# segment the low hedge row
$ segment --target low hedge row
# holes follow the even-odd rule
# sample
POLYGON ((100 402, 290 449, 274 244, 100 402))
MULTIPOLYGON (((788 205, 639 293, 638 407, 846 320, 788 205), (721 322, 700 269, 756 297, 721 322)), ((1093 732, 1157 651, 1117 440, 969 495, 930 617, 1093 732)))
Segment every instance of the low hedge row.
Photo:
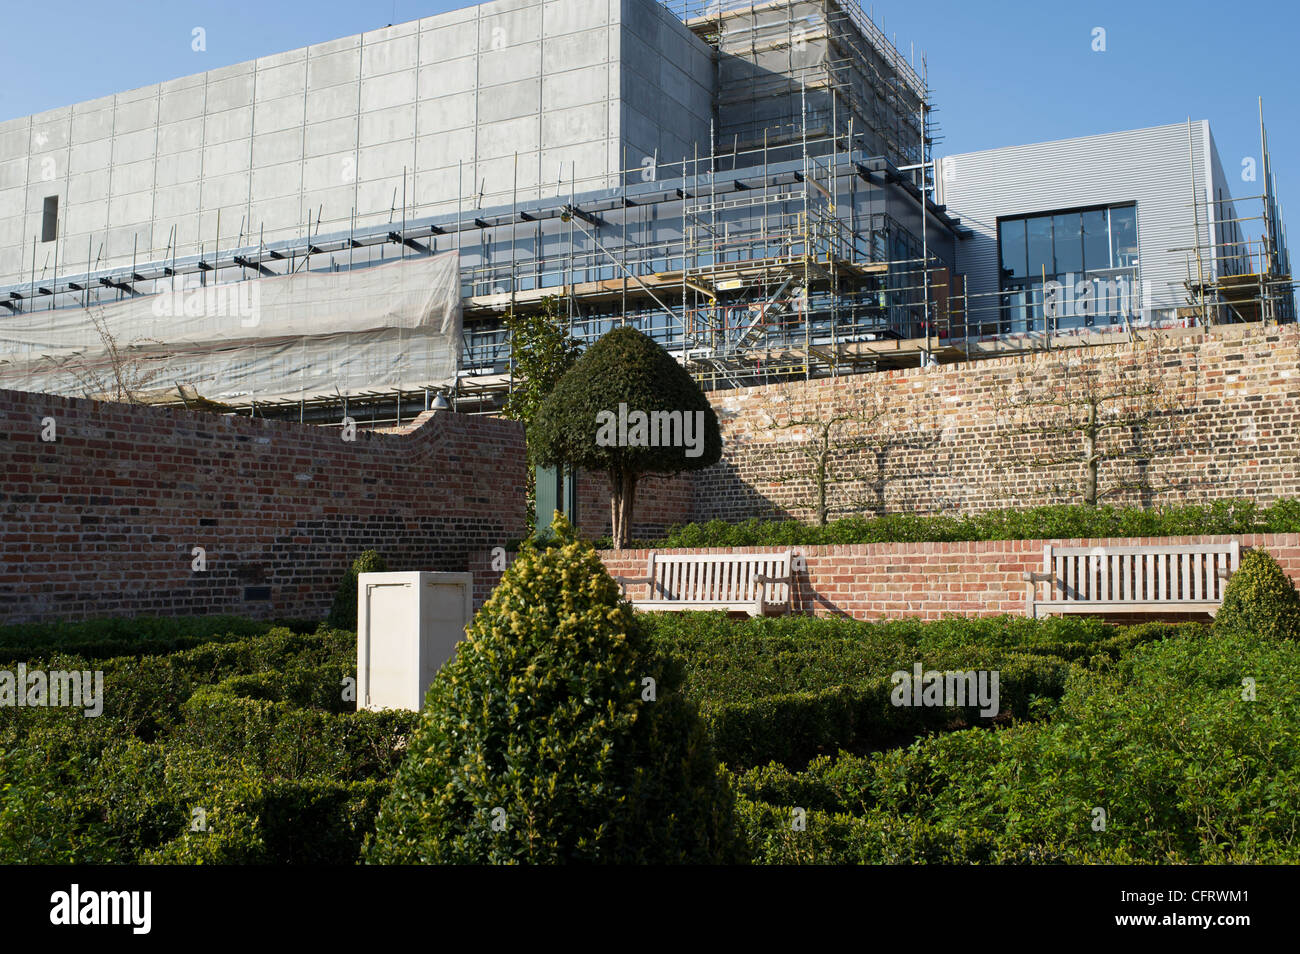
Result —
MULTIPOLYGON (((951 729, 961 725, 991 724, 989 719, 979 715, 979 707, 893 705, 895 685, 888 674, 849 684, 818 690, 770 695, 744 702, 706 701, 700 711, 710 729, 718 759, 732 767, 745 767, 776 761, 786 765, 804 764, 819 755, 839 750, 895 746, 921 733, 951 729)), ((971 650, 916 658, 926 670, 997 670, 999 674, 999 718, 1028 718, 1036 715, 1036 701, 1060 698, 1072 665, 1054 658, 1009 655, 971 650)), ((911 672, 911 664, 899 668, 911 672)))
MULTIPOLYGON (((173 618, 105 619, 76 622, 0 625, 0 662, 23 661, 57 654, 102 659, 118 656, 138 656, 167 654, 212 642, 230 642, 261 636, 275 628, 285 628, 285 624, 254 620, 228 615, 173 618)), ((294 622, 289 628, 309 631, 316 627, 294 622)))
POLYGON ((146 743, 133 739, 103 739, 87 733, 66 734, 54 729, 35 733, 22 749, 0 749, 0 768, 8 781, 0 799, 0 863, 222 863, 355 863, 389 785, 388 780, 266 779, 254 765, 228 755, 175 743, 146 743))
POLYGON ((1096 658, 1114 659, 1131 646, 1179 633, 1204 633, 1201 625, 1153 623, 1123 628, 1085 617, 1034 620, 1008 616, 988 619, 951 618, 933 622, 908 621, 878 622, 802 617, 734 621, 719 613, 648 616, 644 619, 659 649, 680 659, 687 674, 687 694, 697 702, 751 702, 769 695, 815 691, 885 676, 934 654, 969 651, 971 647, 1083 662, 1096 658))
POLYGON ((65 637, 24 656, 30 665, 49 669, 104 670, 104 715, 87 719, 75 708, 0 707, 0 863, 175 863, 355 863, 417 717, 414 713, 355 713, 355 702, 344 696, 344 680, 355 675, 355 636, 322 628, 315 632, 224 620, 200 628, 145 630, 141 644, 127 646, 131 654, 97 659, 95 652, 121 648, 114 640, 128 629, 100 624, 64 630, 65 637), (172 636, 201 643, 163 656, 151 651, 172 636), (204 830, 190 831, 196 807, 205 812, 204 830), (72 645, 91 649, 90 656, 64 653, 72 645))
POLYGON ((776 764, 750 768, 736 776, 735 786, 748 839, 759 861, 839 863, 913 861, 1024 863, 1300 863, 1300 749, 1294 744, 1300 699, 1290 688, 1300 677, 1300 643, 1234 634, 1209 640, 1185 634, 1135 648, 1106 671, 1089 671, 1076 666, 1050 719, 992 731, 953 731, 866 758, 850 754, 816 760, 800 773, 776 764), (795 806, 807 810, 806 831, 793 830, 790 813, 795 806))
MULTIPOLYGON (((162 736, 182 720, 181 706, 197 689, 237 675, 270 671, 292 674, 299 668, 316 666, 333 659, 342 670, 355 674, 355 637, 347 632, 322 629, 314 633, 297 632, 288 628, 274 628, 262 635, 229 641, 214 641, 166 655, 135 655, 101 658, 56 654, 27 659, 28 664, 51 670, 103 671, 103 716, 88 722, 111 721, 121 734, 149 740, 162 736)), ((36 726, 49 719, 81 719, 80 709, 33 709, 0 706, 0 725, 36 726)))
POLYGON ((1224 500, 1205 505, 1190 505, 1152 509, 1129 507, 1066 505, 1040 507, 1025 510, 1007 509, 960 517, 936 515, 888 514, 875 517, 855 516, 832 521, 823 526, 807 525, 794 520, 766 521, 755 518, 734 523, 718 520, 674 526, 660 539, 634 542, 635 547, 670 547, 674 548, 856 544, 899 542, 936 542, 1105 537, 1169 536, 1197 534, 1300 533, 1300 500, 1283 500, 1263 508, 1248 500, 1224 500))
POLYGON ((357 780, 390 778, 405 755, 406 742, 418 722, 418 714, 404 711, 343 711, 333 700, 340 696, 336 666, 320 667, 320 681, 306 692, 332 695, 328 708, 313 707, 308 703, 267 697, 267 687, 287 682, 280 672, 235 677, 217 685, 200 688, 183 704, 184 724, 175 728, 175 738, 187 745, 229 758, 243 760, 266 778, 295 780, 322 776, 357 780), (243 695, 251 690, 262 697, 243 695))
POLYGON ((877 813, 862 815, 806 809, 797 829, 792 808, 738 797, 737 814, 754 863, 780 865, 836 864, 965 864, 991 861, 997 841, 994 833, 986 830, 941 830, 919 818, 904 818, 877 813))

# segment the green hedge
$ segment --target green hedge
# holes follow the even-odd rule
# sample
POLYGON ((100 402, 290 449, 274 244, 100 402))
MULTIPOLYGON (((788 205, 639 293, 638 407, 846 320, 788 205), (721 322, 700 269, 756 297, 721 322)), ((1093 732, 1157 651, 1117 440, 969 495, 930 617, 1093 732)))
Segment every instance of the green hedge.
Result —
MULTIPOLYGON (((980 715, 977 706, 955 707, 895 706, 892 699, 895 687, 889 674, 855 683, 818 690, 764 696, 751 701, 705 703, 700 710, 711 732, 719 759, 730 766, 749 766, 775 761, 794 766, 840 748, 859 749, 897 746, 921 733, 946 730, 965 725, 989 725, 991 720, 980 715)), ((1036 699, 1058 699, 1063 692, 1071 664, 1052 658, 1038 658, 969 650, 916 658, 926 670, 997 670, 999 674, 999 706, 1002 719, 1034 716, 1036 699)), ((912 661, 897 668, 910 672, 912 661)))
POLYGON ((930 622, 911 620, 880 622, 804 617, 733 620, 720 613, 680 613, 642 616, 659 649, 680 659, 687 674, 687 693, 696 702, 749 702, 767 695, 821 690, 888 675, 932 654, 975 648, 1086 662, 1095 657, 1115 658, 1134 645, 1179 633, 1202 634, 1207 630, 1199 624, 1150 623, 1127 628, 1080 616, 1037 620, 1006 616, 974 619, 956 617, 930 622))
POLYGON ((1131 507, 1060 505, 1021 510, 1006 509, 959 517, 937 515, 889 514, 875 517, 854 516, 828 522, 825 526, 809 525, 792 520, 766 521, 755 518, 733 523, 721 520, 673 526, 663 538, 633 543, 638 547, 696 548, 701 547, 798 546, 900 542, 944 542, 1068 538, 1171 536, 1199 534, 1300 533, 1300 500, 1284 500, 1263 508, 1248 500, 1224 500, 1205 505, 1189 505, 1149 510, 1131 507))
POLYGON ((110 619, 33 624, 17 624, 0 627, 0 662, 27 660, 55 654, 75 655, 102 659, 117 656, 166 654, 211 642, 229 642, 263 635, 282 624, 221 615, 185 618, 110 619))
POLYGON ((1106 672, 1073 668, 1064 694, 1051 719, 992 731, 958 731, 929 737, 910 746, 866 757, 848 754, 815 760, 801 773, 776 764, 750 768, 737 776, 735 785, 747 838, 759 861, 843 863, 913 861, 1024 863, 1300 863, 1300 749, 1294 744, 1300 699, 1291 688, 1300 677, 1300 644, 1238 635, 1206 639, 1184 634, 1136 648, 1106 672), (790 808, 808 809, 808 831, 791 830, 790 808), (1094 829, 1096 807, 1107 811, 1105 830, 1094 829), (1254 679, 1254 699, 1242 698, 1246 677, 1254 679))
MULTIPOLYGON (((356 780, 389 778, 395 771, 405 753, 405 744, 418 722, 418 714, 404 711, 340 712, 301 707, 295 703, 238 695, 253 685, 265 688, 266 682, 280 680, 280 673, 269 673, 256 676, 242 676, 211 687, 200 688, 184 703, 185 723, 176 729, 175 737, 187 745, 246 762, 252 768, 267 778, 295 780, 320 776, 356 780)), ((321 682, 326 691, 339 694, 332 672, 321 682)))
POLYGON ((183 720, 182 706, 198 688, 241 674, 294 669, 299 666, 315 666, 334 659, 342 671, 355 671, 355 638, 351 633, 321 629, 315 633, 296 632, 287 628, 277 628, 258 636, 225 642, 210 642, 166 655, 119 656, 107 659, 57 654, 27 661, 51 670, 102 670, 104 674, 104 713, 99 719, 83 720, 79 710, 0 707, 0 726, 13 725, 18 732, 52 719, 115 723, 120 733, 149 741, 164 735, 183 720))
POLYGON ((983 829, 959 829, 954 831, 938 828, 920 819, 873 813, 859 815, 805 808, 802 830, 795 830, 791 808, 738 798, 737 813, 755 863, 779 865, 840 864, 953 864, 986 863, 994 857, 996 834, 983 829))
POLYGON ((417 716, 413 713, 354 712, 355 703, 343 698, 343 679, 355 675, 355 638, 352 633, 322 629, 312 634, 245 621, 222 620, 208 625, 207 632, 231 636, 160 656, 152 652, 164 638, 190 638, 205 630, 187 621, 142 631, 143 645, 116 641, 127 625, 101 623, 60 626, 64 638, 51 641, 59 650, 76 645, 94 652, 124 648, 131 654, 105 658, 69 655, 42 645, 37 662, 46 669, 103 669, 104 715, 87 720, 74 708, 0 708, 0 863, 355 863, 417 716), (207 810, 207 831, 189 832, 195 807, 207 810))
POLYGON ((266 779, 256 767, 238 758, 173 742, 147 743, 132 739, 106 739, 85 731, 72 735, 49 730, 33 734, 23 749, 0 749, 0 768, 8 782, 0 798, 0 863, 226 863, 357 863, 363 839, 373 828, 379 805, 388 788, 388 780, 266 779), (196 808, 203 811, 204 830, 191 832, 196 808))

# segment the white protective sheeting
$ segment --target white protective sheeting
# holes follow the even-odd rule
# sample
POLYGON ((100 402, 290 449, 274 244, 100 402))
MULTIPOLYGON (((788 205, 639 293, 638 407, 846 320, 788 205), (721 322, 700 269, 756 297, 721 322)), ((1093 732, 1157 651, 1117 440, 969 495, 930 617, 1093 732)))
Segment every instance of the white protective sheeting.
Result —
POLYGON ((80 395, 114 390, 113 383, 123 381, 131 391, 175 390, 177 385, 191 386, 203 397, 235 404, 370 390, 414 389, 455 378, 461 346, 461 306, 458 253, 451 252, 347 270, 314 271, 221 284, 176 286, 157 294, 106 304, 23 314, 0 320, 0 388, 80 395))

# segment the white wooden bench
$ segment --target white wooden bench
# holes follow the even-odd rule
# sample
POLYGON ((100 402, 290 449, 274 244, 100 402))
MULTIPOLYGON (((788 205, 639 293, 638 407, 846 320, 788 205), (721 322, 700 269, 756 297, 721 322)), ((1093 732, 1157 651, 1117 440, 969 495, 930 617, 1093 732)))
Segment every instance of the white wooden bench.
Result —
POLYGON ((631 601, 634 608, 644 611, 689 611, 720 610, 749 613, 752 617, 790 612, 792 592, 792 551, 777 553, 700 554, 663 554, 651 551, 645 577, 615 577, 623 588, 624 596, 628 584, 644 584, 650 586, 647 599, 631 601))
POLYGON ((1087 547, 1044 546, 1043 571, 1023 574, 1027 585, 1026 615, 1036 619, 1053 613, 1112 614, 1207 613, 1214 617, 1222 603, 1226 582, 1239 565, 1239 542, 1218 544, 1087 547), (1047 584, 1047 599, 1037 599, 1039 584, 1047 584))

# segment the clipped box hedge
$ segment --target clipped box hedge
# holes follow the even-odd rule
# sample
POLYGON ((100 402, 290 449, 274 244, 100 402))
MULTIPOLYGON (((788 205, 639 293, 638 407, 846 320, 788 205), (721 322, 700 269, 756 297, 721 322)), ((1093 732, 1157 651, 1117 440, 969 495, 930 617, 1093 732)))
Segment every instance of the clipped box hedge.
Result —
MULTIPOLYGON (((746 767, 774 761, 789 765, 803 764, 818 756, 843 748, 857 750, 897 745, 918 734, 949 729, 959 725, 989 725, 991 720, 980 715, 977 704, 964 707, 893 705, 894 684, 890 676, 883 675, 852 684, 817 690, 770 695, 747 701, 706 703, 701 710, 720 760, 732 767, 746 767)), ((1072 664, 1053 658, 971 653, 958 653, 917 659, 926 670, 997 670, 999 674, 999 707, 1003 718, 1029 718, 1035 698, 1056 699, 1062 695, 1072 664)), ((911 664, 898 668, 911 672, 911 664)))
POLYGON ((1187 505, 1150 509, 1108 506, 1060 505, 1023 509, 1003 509, 960 517, 903 513, 874 516, 852 516, 815 526, 792 520, 767 521, 756 518, 733 523, 720 520, 673 526, 662 539, 635 542, 634 546, 671 548, 838 545, 905 542, 945 542, 1072 538, 1175 536, 1201 534, 1300 533, 1300 500, 1282 500, 1264 508, 1246 499, 1229 499, 1202 505, 1187 505))

